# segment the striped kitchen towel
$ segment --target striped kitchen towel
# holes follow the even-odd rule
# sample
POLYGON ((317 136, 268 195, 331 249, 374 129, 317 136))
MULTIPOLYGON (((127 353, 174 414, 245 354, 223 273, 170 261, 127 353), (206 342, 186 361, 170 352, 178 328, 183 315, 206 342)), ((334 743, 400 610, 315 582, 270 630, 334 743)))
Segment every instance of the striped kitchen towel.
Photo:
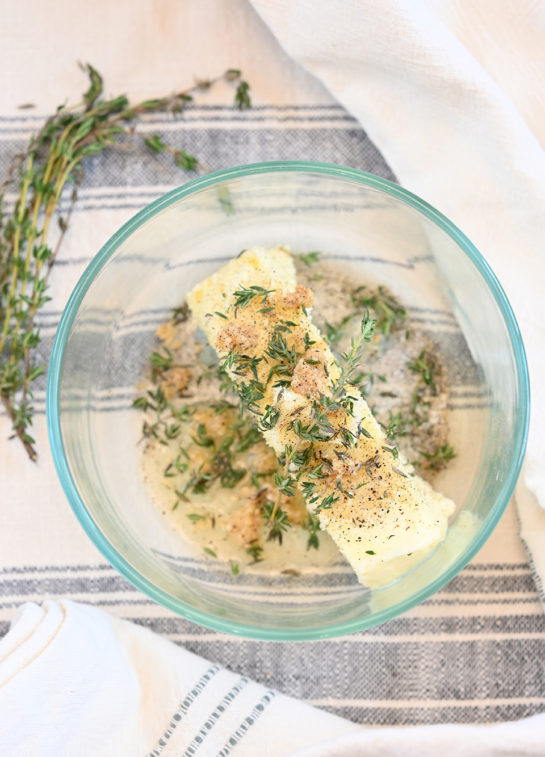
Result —
MULTIPOLYGON (((281 645, 226 635, 191 624, 141 594, 104 561, 76 521, 60 487, 46 441, 44 379, 39 378, 35 395, 35 432, 41 457, 36 465, 28 462, 15 442, 8 442, 9 426, 0 414, 1 447, 0 464, 0 634, 6 633, 16 608, 24 602, 64 597, 107 609, 117 616, 129 618, 192 651, 262 683, 361 724, 380 725, 493 722, 516 719, 545 711, 545 621, 534 580, 519 538, 515 509, 511 505, 487 544, 471 564, 442 591, 418 607, 384 625, 345 638, 281 645)), ((311 103, 284 106, 256 103, 252 110, 243 114, 226 104, 194 106, 181 121, 161 116, 145 119, 141 129, 160 134, 172 144, 202 155, 214 168, 247 161, 271 160, 275 157, 317 159, 350 164, 392 179, 392 171, 359 125, 340 106, 318 100, 311 103)), ((175 167, 136 147, 132 152, 112 152, 103 160, 89 165, 64 250, 51 279, 53 297, 40 316, 42 358, 47 359, 61 309, 79 275, 106 237, 146 203, 181 181, 175 167)), ((41 119, 37 114, 24 113, 4 118, 0 138, 0 161, 5 167, 41 119)), ((478 411, 484 400, 472 383, 471 372, 457 370, 453 387, 452 418, 478 411)), ((452 324, 441 324, 430 314, 416 313, 426 328, 452 331, 452 324)))
POLYGON ((223 757, 286 757, 297 752, 300 757, 394 757, 402 752, 406 757, 434 755, 474 757, 505 755, 527 757, 543 755, 545 740, 545 713, 515 723, 492 726, 432 726, 427 728, 366 730, 357 725, 294 700, 177 647, 153 633, 91 607, 66 600, 45 602, 42 607, 30 602, 20 608, 9 632, 0 642, 0 755, 54 757, 63 754, 73 757, 121 757, 133 755, 191 757, 195 755, 223 757))

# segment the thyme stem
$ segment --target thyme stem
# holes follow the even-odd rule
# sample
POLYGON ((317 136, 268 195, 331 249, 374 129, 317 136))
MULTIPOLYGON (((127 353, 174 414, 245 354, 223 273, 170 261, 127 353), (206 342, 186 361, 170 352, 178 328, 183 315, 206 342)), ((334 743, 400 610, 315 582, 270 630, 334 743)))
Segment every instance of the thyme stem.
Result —
MULTIPOLYGON (((71 217, 83 168, 88 159, 118 142, 120 136, 138 136, 133 123, 142 114, 166 111, 180 114, 197 92, 207 89, 223 80, 235 84, 235 104, 240 108, 250 107, 249 88, 238 69, 231 69, 207 81, 198 81, 193 85, 174 94, 133 104, 124 95, 104 100, 102 76, 88 63, 84 69, 89 78, 89 87, 78 104, 71 106, 61 105, 30 140, 23 155, 16 158, 0 185, 0 211, 6 187, 18 181, 17 197, 13 213, 0 216, 0 397, 12 424, 14 436, 18 436, 31 460, 36 460, 35 442, 28 432, 32 423, 33 409, 30 403, 33 382, 45 369, 44 364, 33 364, 33 354, 40 341, 39 331, 35 327, 35 316, 49 299, 46 295, 49 275, 59 252, 71 217), (67 213, 60 217, 59 204, 68 183, 75 183, 67 213), (59 221, 60 235, 53 251, 48 244, 55 215, 59 221)), ((201 162, 184 151, 163 144, 163 148, 172 154, 175 164, 185 171, 206 170, 201 162)))

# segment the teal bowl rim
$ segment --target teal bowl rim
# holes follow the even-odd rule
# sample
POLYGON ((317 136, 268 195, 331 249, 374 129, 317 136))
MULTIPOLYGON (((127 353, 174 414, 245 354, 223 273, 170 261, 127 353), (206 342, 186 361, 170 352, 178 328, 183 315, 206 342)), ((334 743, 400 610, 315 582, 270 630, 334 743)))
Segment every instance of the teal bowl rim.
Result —
POLYGON ((503 290, 491 268, 470 240, 446 217, 418 196, 383 178, 349 167, 317 162, 292 161, 284 162, 279 161, 233 167, 195 179, 169 192, 137 213, 110 238, 85 269, 66 305, 55 338, 49 365, 46 398, 47 425, 52 454, 62 487, 77 518, 94 544, 117 570, 135 586, 160 604, 191 621, 214 630, 255 639, 286 641, 323 639, 353 633, 385 622, 423 601, 451 580, 471 559, 486 541, 508 504, 519 475, 525 451, 529 421, 529 382, 527 362, 520 332, 512 309, 503 290), (495 299, 506 324, 514 353, 520 396, 520 414, 515 436, 515 455, 499 496, 481 527, 475 540, 459 557, 451 567, 418 592, 390 607, 358 620, 318 628, 284 629, 270 629, 229 621, 195 609, 157 587, 141 574, 108 542, 91 517, 79 495, 71 476, 62 441, 59 413, 59 383, 64 351, 73 322, 83 298, 97 274, 127 237, 158 212, 187 196, 225 181, 259 174, 280 172, 307 173, 351 181, 382 191, 416 209, 447 233, 467 255, 483 277, 495 299))

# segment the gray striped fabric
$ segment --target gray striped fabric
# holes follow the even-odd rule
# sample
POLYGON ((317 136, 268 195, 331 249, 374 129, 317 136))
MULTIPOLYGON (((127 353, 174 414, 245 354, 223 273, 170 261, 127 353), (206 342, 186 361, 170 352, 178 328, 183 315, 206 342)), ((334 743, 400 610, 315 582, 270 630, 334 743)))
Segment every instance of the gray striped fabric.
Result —
MULTIPOLYGON (((23 602, 61 596, 93 604, 138 623, 235 672, 360 723, 382 725, 452 722, 491 722, 522 717, 545 710, 545 622, 532 574, 514 534, 515 519, 512 513, 504 519, 484 552, 443 590, 412 611, 377 628, 348 637, 319 642, 278 644, 234 638, 196 626, 170 613, 137 591, 104 562, 57 564, 53 554, 48 565, 0 564, 0 635, 6 632, 15 607, 23 602)), ((338 106, 259 107, 243 114, 229 107, 192 107, 181 124, 165 116, 144 119, 143 130, 160 134, 170 143, 194 153, 212 169, 256 161, 288 159, 318 160, 346 164, 393 179, 391 170, 357 123, 338 106)), ((114 213, 119 223, 183 179, 165 155, 155 157, 137 148, 106 152, 88 168, 75 214, 114 213)), ((0 118, 0 176, 40 119, 25 115, 0 118)), ((459 360, 452 403, 457 410, 482 406, 486 401, 466 360, 459 360)), ((47 356, 61 311, 54 299, 40 318, 43 356, 47 356)), ((71 254, 58 262, 59 267, 73 270, 73 282, 91 258, 72 245, 71 254)), ((219 753, 228 755, 250 725, 244 720, 219 753)), ((414 312, 415 319, 441 325, 440 313, 414 312)), ((258 718, 275 693, 269 691, 248 718, 258 718)), ((247 679, 243 678, 218 706, 228 707, 247 679)), ((45 413, 43 381, 36 389, 37 413, 45 413)), ((170 735, 167 729, 151 754, 159 755, 170 735)), ((168 727, 174 730, 183 716, 183 702, 168 727)), ((453 330, 452 352, 460 354, 461 347, 453 330)), ((187 749, 188 756, 198 749, 197 741, 187 749)), ((146 320, 160 322, 160 311, 146 320)))

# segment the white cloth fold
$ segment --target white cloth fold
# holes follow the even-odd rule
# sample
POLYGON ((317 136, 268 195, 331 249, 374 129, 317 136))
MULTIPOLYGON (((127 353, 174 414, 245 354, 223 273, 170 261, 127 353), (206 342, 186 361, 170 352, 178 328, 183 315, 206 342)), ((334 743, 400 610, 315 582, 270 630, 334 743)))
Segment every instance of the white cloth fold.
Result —
POLYGON ((226 754, 279 757, 312 743, 360 730, 359 726, 279 694, 178 647, 150 631, 86 605, 64 600, 45 602, 42 607, 30 602, 20 607, 7 634, 0 641, 0 755, 43 757, 133 757, 140 755, 226 754))
POLYGON ((259 685, 172 644, 144 628, 109 616, 101 610, 66 600, 45 602, 42 607, 30 602, 19 608, 9 631, 0 642, 0 754, 40 757, 118 757, 183 755, 253 757, 282 757, 297 753, 297 757, 394 757, 402 753, 407 757, 441 754, 445 757, 544 755, 545 741, 545 714, 499 726, 446 726, 394 729, 366 729, 259 685))
POLYGON ((545 473, 545 320, 541 305, 545 283, 545 259, 543 255, 543 225, 545 217, 545 47, 537 41, 545 39, 545 3, 527 0, 514 4, 506 0, 349 0, 340 3, 318 0, 250 0, 288 53, 322 82, 349 111, 357 117, 393 169, 402 185, 423 197, 453 220, 474 242, 491 265, 511 301, 523 335, 529 363, 532 394, 532 416, 524 474, 520 479, 517 500, 522 532, 543 586, 545 582, 545 560, 541 555, 545 529, 545 473))
POLYGON ((438 757, 522 757, 541 756, 545 754, 545 714, 539 714, 524 720, 487 726, 479 725, 442 725, 378 729, 367 729, 364 733, 352 734, 315 746, 298 751, 293 757, 438 757))

